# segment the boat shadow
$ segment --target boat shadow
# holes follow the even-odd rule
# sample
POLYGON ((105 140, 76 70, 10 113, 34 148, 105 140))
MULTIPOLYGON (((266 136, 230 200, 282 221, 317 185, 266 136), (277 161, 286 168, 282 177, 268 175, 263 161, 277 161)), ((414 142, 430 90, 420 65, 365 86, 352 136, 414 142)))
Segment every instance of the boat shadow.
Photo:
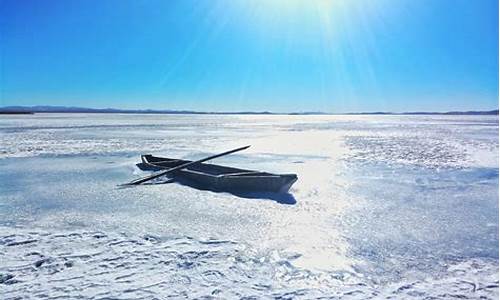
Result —
POLYGON ((259 200, 271 200, 281 204, 289 205, 293 205, 297 203, 295 197, 289 192, 285 193, 271 192, 253 192, 238 190, 218 190, 213 188, 198 184, 188 180, 176 179, 174 182, 179 184, 200 190, 204 190, 213 192, 218 193, 228 193, 240 198, 259 200))
POLYGON ((290 193, 284 193, 262 192, 254 192, 232 191, 227 191, 231 194, 240 198, 253 199, 268 200, 272 200, 278 203, 288 205, 293 205, 297 203, 295 197, 290 193))

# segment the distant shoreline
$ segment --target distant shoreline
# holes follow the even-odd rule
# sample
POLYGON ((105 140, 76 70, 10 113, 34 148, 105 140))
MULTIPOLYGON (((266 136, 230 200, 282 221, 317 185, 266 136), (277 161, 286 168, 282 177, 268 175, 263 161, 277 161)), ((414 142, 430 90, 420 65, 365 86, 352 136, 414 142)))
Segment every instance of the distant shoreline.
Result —
POLYGON ((346 113, 305 112, 277 113, 264 111, 260 112, 245 111, 237 112, 206 112, 182 110, 155 110, 147 109, 143 110, 106 108, 102 109, 77 107, 45 106, 9 106, 5 107, 0 107, 0 114, 24 114, 47 113, 100 113, 143 114, 184 114, 207 115, 498 115, 500 110, 478 111, 460 111, 438 112, 370 112, 346 113))
POLYGON ((34 112, 28 111, 1 111, 0 109, 0 115, 18 115, 35 114, 34 112))

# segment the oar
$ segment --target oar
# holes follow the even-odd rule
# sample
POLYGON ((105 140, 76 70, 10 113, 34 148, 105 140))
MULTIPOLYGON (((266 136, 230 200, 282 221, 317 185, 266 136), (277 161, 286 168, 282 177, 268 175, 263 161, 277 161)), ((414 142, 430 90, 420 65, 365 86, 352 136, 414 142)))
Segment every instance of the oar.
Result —
POLYGON ((167 174, 187 167, 196 164, 200 163, 216 158, 236 152, 244 150, 250 147, 250 145, 244 147, 242 147, 228 151, 208 157, 199 160, 186 163, 169 169, 164 171, 161 171, 155 174, 148 176, 136 179, 128 183, 124 184, 123 185, 123 186, 132 185, 137 185, 142 183, 167 174))

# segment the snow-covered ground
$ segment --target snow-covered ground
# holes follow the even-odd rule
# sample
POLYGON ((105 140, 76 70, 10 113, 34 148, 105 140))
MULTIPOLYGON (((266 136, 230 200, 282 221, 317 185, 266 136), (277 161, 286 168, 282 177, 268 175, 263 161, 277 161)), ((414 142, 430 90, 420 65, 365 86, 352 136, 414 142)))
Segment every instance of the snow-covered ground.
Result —
POLYGON ((0 117, 0 293, 7 299, 77 297, 98 299, 209 298, 300 298, 339 297, 349 299, 386 298, 498 298, 498 116, 304 116, 37 114, 0 117), (253 145, 249 150, 218 159, 213 162, 253 169, 296 174, 300 177, 288 195, 242 198, 230 194, 196 190, 186 186, 171 184, 118 188, 118 184, 145 174, 134 167, 141 153, 194 159, 248 144, 253 145))

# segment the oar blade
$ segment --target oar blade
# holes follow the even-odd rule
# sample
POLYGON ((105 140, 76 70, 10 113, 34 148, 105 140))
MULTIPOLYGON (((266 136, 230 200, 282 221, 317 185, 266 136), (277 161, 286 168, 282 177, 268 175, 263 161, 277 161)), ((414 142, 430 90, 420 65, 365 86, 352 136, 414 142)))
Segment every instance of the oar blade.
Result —
POLYGON ((138 178, 127 183, 123 184, 123 186, 127 186, 138 185, 145 182, 156 178, 162 176, 167 173, 168 169, 167 171, 163 171, 147 176, 139 178, 138 178))

